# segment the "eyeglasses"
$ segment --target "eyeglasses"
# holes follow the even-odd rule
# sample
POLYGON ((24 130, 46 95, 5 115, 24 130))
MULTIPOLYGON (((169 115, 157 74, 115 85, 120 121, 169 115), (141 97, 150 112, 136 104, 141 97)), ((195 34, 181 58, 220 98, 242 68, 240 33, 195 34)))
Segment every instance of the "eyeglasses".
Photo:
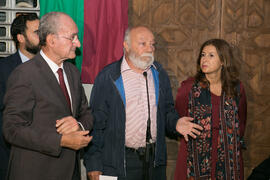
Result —
POLYGON ((73 37, 68 37, 57 35, 58 37, 63 38, 69 40, 73 43, 77 42, 75 41, 78 40, 78 35, 77 34, 75 35, 71 36, 73 37))

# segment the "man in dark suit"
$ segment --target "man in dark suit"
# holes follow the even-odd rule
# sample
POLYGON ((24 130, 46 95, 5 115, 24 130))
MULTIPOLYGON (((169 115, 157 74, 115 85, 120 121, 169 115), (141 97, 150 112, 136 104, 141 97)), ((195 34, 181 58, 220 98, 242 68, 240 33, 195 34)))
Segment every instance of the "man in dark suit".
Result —
POLYGON ((39 20, 36 14, 24 14, 16 17, 13 22, 11 26, 11 33, 13 40, 16 44, 17 52, 7 57, 0 60, 0 160, 1 158, 0 165, 0 179, 4 179, 6 175, 9 157, 9 145, 4 141, 2 133, 2 122, 3 102, 3 98, 5 93, 7 80, 11 72, 20 64, 28 60, 34 56, 38 52, 39 48, 39 40, 38 36, 36 32, 39 24, 39 20))
POLYGON ((6 94, 4 100, 5 109, 3 115, 3 132, 5 137, 12 147, 9 165, 8 180, 80 180, 79 149, 86 147, 92 138, 88 134, 92 128, 93 120, 82 85, 80 81, 80 74, 77 68, 72 64, 64 60, 68 59, 72 59, 76 56, 75 51, 77 47, 80 47, 80 42, 77 35, 78 29, 74 21, 66 14, 59 12, 51 12, 44 15, 40 21, 38 33, 39 35, 41 50, 33 59, 21 65, 12 72, 8 81, 6 94))

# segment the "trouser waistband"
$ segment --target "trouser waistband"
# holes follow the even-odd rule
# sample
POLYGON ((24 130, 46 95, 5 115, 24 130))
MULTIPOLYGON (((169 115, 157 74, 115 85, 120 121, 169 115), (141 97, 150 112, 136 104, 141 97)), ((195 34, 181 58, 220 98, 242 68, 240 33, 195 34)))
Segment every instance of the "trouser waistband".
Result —
MULTIPOLYGON (((144 156, 146 152, 146 147, 140 147, 136 149, 134 148, 129 147, 125 147, 126 151, 132 152, 136 153, 141 156, 144 156)), ((151 152, 154 154, 153 152, 155 151, 155 143, 150 143, 148 144, 147 145, 149 149, 150 147, 151 152)))

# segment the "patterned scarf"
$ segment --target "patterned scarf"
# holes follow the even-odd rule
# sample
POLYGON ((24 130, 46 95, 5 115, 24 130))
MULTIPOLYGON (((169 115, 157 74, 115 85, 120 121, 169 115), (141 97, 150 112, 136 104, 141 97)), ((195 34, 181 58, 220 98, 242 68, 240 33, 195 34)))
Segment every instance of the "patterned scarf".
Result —
MULTIPOLYGON (((209 88, 202 88, 199 83, 194 83, 194 84, 189 95, 189 106, 188 110, 190 117, 194 117, 194 122, 200 125, 204 128, 200 136, 195 139, 189 141, 187 145, 188 154, 187 159, 187 179, 202 180, 207 179, 211 179, 211 162, 212 140, 212 125, 211 116, 212 112, 211 101, 211 94, 209 88)), ((240 155, 240 133, 237 102, 234 98, 228 97, 223 93, 221 97, 219 116, 219 129, 217 153, 218 156, 216 166, 215 176, 217 180, 240 180, 240 161, 239 163, 240 155)))

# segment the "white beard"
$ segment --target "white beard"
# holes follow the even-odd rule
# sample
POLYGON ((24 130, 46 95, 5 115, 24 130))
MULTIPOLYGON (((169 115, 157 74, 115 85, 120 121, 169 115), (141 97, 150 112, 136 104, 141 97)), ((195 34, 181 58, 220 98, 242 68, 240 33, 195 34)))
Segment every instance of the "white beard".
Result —
POLYGON ((131 51, 129 55, 128 56, 128 57, 134 66, 137 68, 144 70, 153 64, 154 60, 154 55, 153 57, 152 53, 144 53, 140 56, 136 56, 136 54, 131 51))

